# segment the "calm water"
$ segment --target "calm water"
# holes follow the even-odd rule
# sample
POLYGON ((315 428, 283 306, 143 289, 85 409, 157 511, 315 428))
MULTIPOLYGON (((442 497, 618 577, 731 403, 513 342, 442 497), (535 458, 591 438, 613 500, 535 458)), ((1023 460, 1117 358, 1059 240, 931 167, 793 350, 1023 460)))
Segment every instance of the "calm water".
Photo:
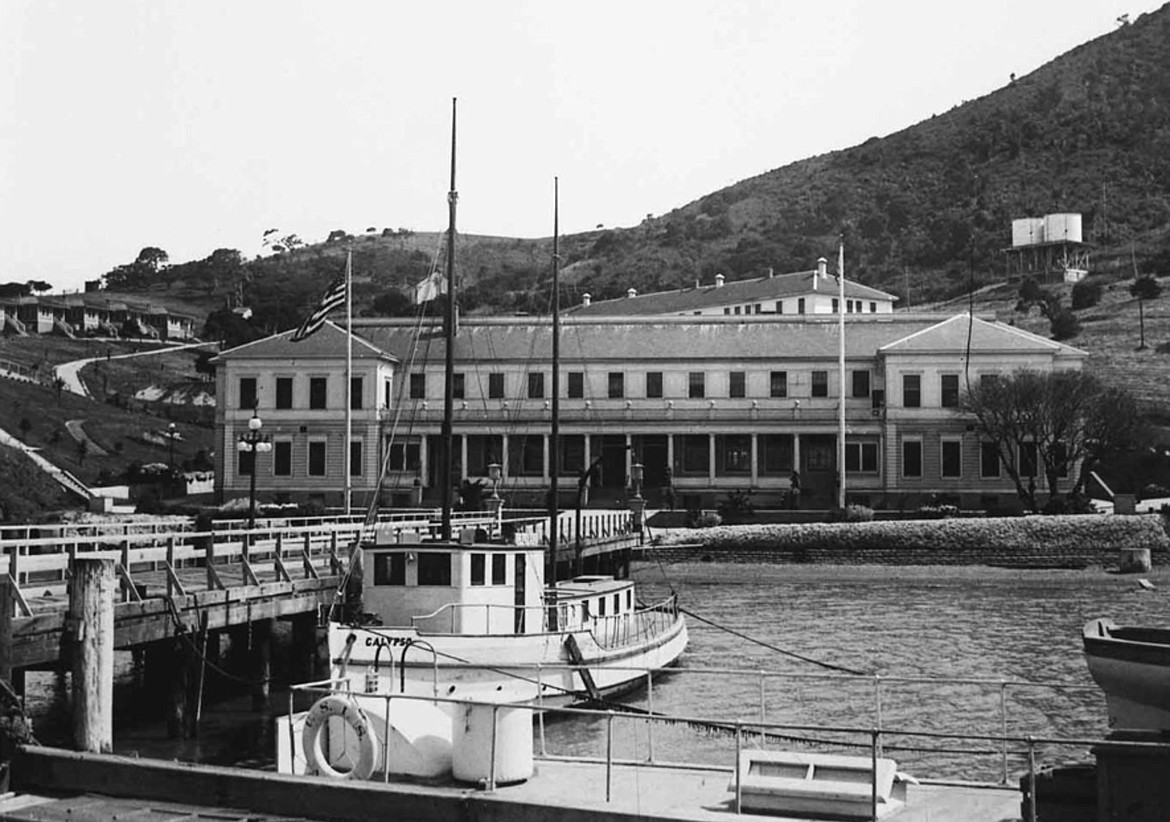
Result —
MULTIPOLYGON (((643 600, 650 601, 674 588, 687 611, 759 642, 690 619, 691 642, 678 671, 657 677, 653 690, 653 709, 663 713, 791 724, 871 729, 877 722, 874 681, 850 679, 770 649, 760 643, 850 669, 900 678, 1008 680, 1013 683, 1080 686, 1061 690, 1013 684, 1005 692, 1010 736, 1101 737, 1106 732, 1103 696, 1093 686, 1081 653, 1080 632, 1085 620, 1108 615, 1122 623, 1170 624, 1170 571, 1159 569, 1149 576, 1159 590, 1140 590, 1135 578, 1092 571, 1015 571, 985 568, 911 568, 687 564, 664 566, 646 564, 634 567, 643 600), (691 675, 698 667, 743 670, 736 676, 691 675), (760 670, 769 672, 762 697, 760 670)), ((160 723, 137 721, 135 676, 128 657, 120 657, 115 749, 147 756, 272 767, 272 721, 252 713, 246 697, 206 706, 199 740, 167 741, 160 723)), ((944 733, 1000 734, 1000 687, 932 683, 881 685, 881 727, 944 733)), ((613 746, 617 756, 731 764, 735 743, 730 734, 681 726, 647 728, 645 722, 620 717, 613 722, 613 746)), ((1003 772, 997 743, 885 737, 887 753, 913 774, 999 780, 1003 772), (981 755, 901 750, 906 746, 989 751, 981 755)), ((50 674, 29 676, 29 700, 40 740, 49 743, 67 740, 68 730, 61 719, 66 684, 50 674)), ((544 734, 548 752, 605 755, 606 721, 576 718, 547 721, 544 734)), ((867 749, 811 744, 805 740, 863 743, 868 738, 805 730, 783 732, 794 739, 764 741, 768 746, 864 754, 867 749)), ((1084 759, 1086 748, 1041 747, 1038 758, 1044 762, 1084 759)), ((273 692, 273 712, 287 711, 287 694, 273 692)), ((629 705, 649 706, 644 690, 627 698, 629 705)), ((1013 779, 1027 764, 1015 757, 1008 763, 1013 779)))

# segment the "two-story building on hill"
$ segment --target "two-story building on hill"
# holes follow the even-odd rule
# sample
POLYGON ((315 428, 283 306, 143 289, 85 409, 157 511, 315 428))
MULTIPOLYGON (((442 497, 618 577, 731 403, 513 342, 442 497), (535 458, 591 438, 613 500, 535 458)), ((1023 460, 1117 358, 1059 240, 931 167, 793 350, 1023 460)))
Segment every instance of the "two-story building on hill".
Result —
MULTIPOLYGON (((975 317, 861 312, 846 317, 844 380, 838 368, 838 318, 812 315, 568 317, 561 322, 560 453, 562 504, 573 504, 578 478, 592 466, 587 485, 594 500, 617 501, 627 494, 634 463, 642 464, 649 503, 708 508, 731 491, 751 491, 757 508, 786 505, 795 479, 801 484, 801 506, 823 508, 835 505, 838 480, 839 402, 846 408, 844 477, 849 500, 889 508, 912 508, 933 497, 984 510, 1015 506, 1015 492, 993 451, 957 406, 966 384, 1018 369, 1079 369, 1086 353, 1004 324, 975 317)), ((344 487, 346 331, 331 323, 305 341, 293 343, 290 331, 226 351, 217 356, 217 484, 222 497, 247 495, 253 469, 260 500, 340 502, 344 487), (238 454, 235 444, 256 409, 275 445, 271 454, 238 454)), ((501 492, 515 505, 541 505, 547 486, 551 413, 551 324, 546 318, 463 318, 454 345, 454 477, 488 481, 492 463, 502 466, 501 492)), ((436 501, 438 439, 443 413, 445 344, 439 325, 381 319, 354 321, 349 477, 356 504, 367 504, 380 487, 382 505, 436 501)))
MULTIPOLYGON (((779 315, 810 315, 837 314, 841 288, 837 276, 829 273, 826 258, 817 259, 817 269, 736 281, 726 281, 722 274, 716 274, 713 284, 704 286, 698 280, 693 287, 638 295, 636 289, 629 289, 625 298, 593 302, 589 294, 584 294, 582 304, 565 310, 566 315, 599 317, 603 316, 668 315, 712 316, 779 315)), ((896 296, 846 279, 844 286, 844 309, 847 314, 888 314, 892 312, 896 296)))

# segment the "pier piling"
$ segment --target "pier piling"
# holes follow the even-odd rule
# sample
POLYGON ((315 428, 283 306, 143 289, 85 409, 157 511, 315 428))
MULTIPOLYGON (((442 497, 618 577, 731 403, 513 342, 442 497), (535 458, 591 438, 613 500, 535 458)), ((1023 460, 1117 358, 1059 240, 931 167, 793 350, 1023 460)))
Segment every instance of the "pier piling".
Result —
POLYGON ((114 591, 115 585, 114 562, 108 559, 78 557, 74 563, 67 623, 67 631, 74 645, 72 691, 74 711, 74 742, 80 751, 106 754, 112 750, 113 732, 114 591))

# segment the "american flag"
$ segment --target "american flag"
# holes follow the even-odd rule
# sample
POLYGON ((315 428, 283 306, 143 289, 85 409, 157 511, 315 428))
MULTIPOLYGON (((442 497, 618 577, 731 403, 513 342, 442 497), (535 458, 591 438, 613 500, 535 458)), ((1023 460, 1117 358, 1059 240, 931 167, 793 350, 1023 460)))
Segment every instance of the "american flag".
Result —
POLYGON ((294 342, 298 342, 307 338, 321 328, 330 312, 345 303, 347 287, 347 277, 343 274, 330 284, 314 311, 306 318, 290 339, 294 342))

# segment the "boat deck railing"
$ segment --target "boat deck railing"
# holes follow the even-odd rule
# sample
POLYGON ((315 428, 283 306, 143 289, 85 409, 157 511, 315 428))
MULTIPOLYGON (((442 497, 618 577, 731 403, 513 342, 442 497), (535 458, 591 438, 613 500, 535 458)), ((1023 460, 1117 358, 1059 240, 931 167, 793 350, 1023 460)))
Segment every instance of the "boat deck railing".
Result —
MULTIPOLYGON (((1008 785, 1010 761, 1015 763, 1032 813, 1027 818, 1035 819, 1036 776, 1054 751, 1085 751, 1096 746, 1124 744, 1129 749, 1170 753, 1169 742, 1136 740, 1123 742, 1094 735, 1008 734, 1005 710, 1001 733, 883 727, 880 721, 873 724, 829 724, 770 720, 763 716, 752 719, 655 712, 653 674, 643 671, 647 684, 646 694, 649 707, 569 708, 543 704, 540 698, 532 702, 501 702, 400 694, 359 694, 365 700, 384 700, 383 717, 389 716, 389 702, 404 699, 485 706, 492 710, 491 769, 485 788, 496 790, 496 747, 501 711, 534 711, 535 759, 604 764, 606 802, 613 800, 615 766, 644 766, 681 770, 725 771, 733 781, 735 813, 742 813, 741 775, 735 766, 742 751, 815 742, 822 748, 846 747, 855 755, 870 758, 874 820, 878 811, 877 760, 894 751, 961 751, 1002 756, 1004 770, 999 784, 984 780, 986 788, 1008 785), (670 743, 673 735, 697 732, 714 750, 687 761, 663 757, 656 752, 655 739, 670 743), (567 750, 551 751, 553 735, 567 750), (571 727, 571 732, 554 733, 556 729, 571 727)), ((332 680, 295 686, 290 692, 286 728, 277 731, 289 734, 290 750, 295 751, 294 724, 297 698, 343 694, 356 698, 348 682, 332 680)), ((879 695, 883 684, 929 684, 938 688, 966 684, 999 689, 1047 687, 1026 681, 873 677, 872 686, 879 695)), ((761 687, 767 678, 818 678, 777 672, 706 669, 678 669, 662 676, 676 677, 693 673, 705 676, 746 675, 759 678, 761 687)), ((958 784, 945 778, 918 778, 926 784, 958 784)), ((383 763, 387 761, 389 734, 382 733, 383 763)), ((536 666, 536 680, 555 666, 536 666)), ((674 757, 678 744, 664 745, 674 757)), ((962 785, 975 786, 979 781, 964 779, 962 785)), ((381 779, 389 782, 392 775, 382 772, 381 779)))
POLYGON ((468 625, 483 626, 482 634, 513 635, 521 632, 516 629, 521 614, 525 616, 524 625, 530 618, 538 621, 531 624, 540 625, 540 633, 588 628, 601 648, 611 649, 624 647, 667 631, 678 618, 677 596, 672 594, 659 602, 620 614, 604 616, 594 615, 582 618, 579 611, 571 613, 572 607, 553 605, 522 606, 487 603, 446 603, 431 613, 411 617, 411 626, 421 631, 458 633, 465 632, 468 625))

